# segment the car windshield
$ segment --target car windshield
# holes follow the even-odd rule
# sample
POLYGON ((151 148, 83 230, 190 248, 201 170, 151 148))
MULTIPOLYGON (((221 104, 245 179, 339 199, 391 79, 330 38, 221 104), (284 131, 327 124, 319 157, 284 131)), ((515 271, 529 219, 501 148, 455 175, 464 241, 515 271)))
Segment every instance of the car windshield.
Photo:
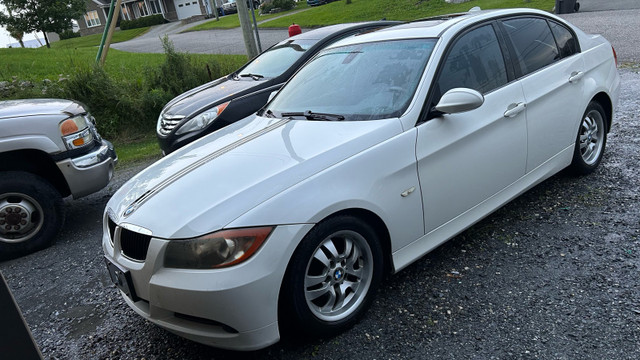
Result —
POLYGON ((352 121, 382 119, 400 116, 407 108, 413 96, 436 41, 435 39, 409 39, 350 45, 328 49, 321 52, 298 72, 280 92, 268 106, 269 114, 282 117, 299 117, 311 120, 345 120, 352 121))
POLYGON ((238 72, 240 76, 248 74, 266 78, 271 78, 276 77, 282 74, 312 46, 318 41, 316 40, 288 40, 273 47, 261 54, 238 72))

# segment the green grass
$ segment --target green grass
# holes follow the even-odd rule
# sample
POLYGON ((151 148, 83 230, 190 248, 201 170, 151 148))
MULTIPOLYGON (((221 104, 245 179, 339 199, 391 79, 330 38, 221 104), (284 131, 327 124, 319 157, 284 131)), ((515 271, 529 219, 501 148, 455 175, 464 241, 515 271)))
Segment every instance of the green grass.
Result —
MULTIPOLYGON (((188 29, 182 32, 197 31, 215 29, 227 29, 240 27, 238 14, 231 14, 226 16, 220 17, 220 20, 216 21, 215 19, 211 20, 188 29)), ((259 22, 288 14, 294 11, 300 10, 308 8, 306 1, 300 1, 296 7, 289 11, 272 14, 260 15, 258 10, 255 11, 256 21, 259 22)), ((253 18, 249 19, 253 22, 253 18)))
POLYGON ((280 28, 287 27, 294 22, 303 27, 315 27, 350 22, 376 20, 382 19, 407 21, 442 14, 467 11, 476 5, 484 9, 521 7, 534 8, 551 11, 556 0, 474 0, 459 4, 449 4, 442 0, 353 0, 348 6, 344 0, 334 2, 313 8, 307 11, 275 19, 260 25, 262 27, 280 28))
MULTIPOLYGON (((92 35, 89 35, 76 38, 68 39, 51 43, 51 48, 58 48, 56 49, 64 48, 68 49, 84 47, 98 47, 101 41, 102 34, 96 34, 92 35)), ((112 37, 111 43, 116 43, 126 41, 132 39, 145 33, 149 30, 148 26, 143 28, 131 29, 129 30, 115 31, 112 37)))
MULTIPOLYGON (((18 80, 40 81, 44 79, 57 80, 61 77, 65 77, 83 67, 90 66, 95 62, 97 48, 92 47, 68 48, 64 47, 48 49, 44 48, 30 49, 15 48, 9 49, 0 49, 0 81, 10 81, 15 76, 18 80)), ((115 79, 131 79, 135 81, 140 81, 144 68, 156 66, 164 61, 165 54, 133 53, 110 49, 105 65, 106 71, 115 79)), ((215 59, 220 65, 224 73, 229 73, 235 70, 247 61, 247 57, 243 55, 225 55, 191 54, 204 60, 215 59)))
POLYGON ((133 163, 161 156, 161 151, 155 136, 146 136, 141 138, 125 139, 116 139, 113 141, 118 157, 118 166, 126 166, 133 163))

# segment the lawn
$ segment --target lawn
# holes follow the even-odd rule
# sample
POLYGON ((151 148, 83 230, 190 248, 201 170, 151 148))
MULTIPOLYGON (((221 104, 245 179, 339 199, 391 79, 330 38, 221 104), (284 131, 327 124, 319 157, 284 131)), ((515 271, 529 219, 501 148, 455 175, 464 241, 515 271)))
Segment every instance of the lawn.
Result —
MULTIPOLYGON (((218 18, 221 20, 216 20, 214 19, 198 25, 188 29, 183 32, 216 29, 226 29, 240 27, 238 14, 231 14, 218 18)), ((262 15, 259 14, 259 10, 255 10, 256 21, 259 22, 288 14, 292 12, 308 8, 307 2, 300 1, 296 7, 289 11, 279 13, 262 15)), ((252 23, 254 18, 250 17, 252 23)))
POLYGON ((260 25, 260 27, 285 28, 295 22, 303 27, 312 27, 358 21, 378 20, 382 19, 407 21, 442 14, 468 11, 473 7, 478 6, 483 9, 525 7, 552 11, 556 0, 472 0, 468 2, 457 4, 450 4, 442 0, 352 0, 352 4, 346 4, 345 0, 341 0, 324 5, 315 7, 306 11, 272 20, 260 25))
MULTIPOLYGON (((73 48, 88 47, 99 46, 103 34, 95 34, 50 43, 52 48, 73 48)), ((144 28, 131 29, 129 30, 115 31, 112 37, 111 43, 116 43, 126 41, 132 39, 145 33, 149 30, 149 27, 142 27, 144 28)))
MULTIPOLYGON (((34 49, 19 48, 5 49, 0 49, 0 81, 12 80, 14 76, 20 80, 40 81, 44 79, 57 80, 61 77, 65 77, 83 67, 90 66, 96 61, 97 47, 81 47, 75 48, 63 46, 49 49, 45 47, 34 49)), ((106 71, 115 79, 128 79, 139 81, 145 68, 157 66, 164 61, 165 54, 133 53, 110 49, 105 66, 106 71)), ((219 63, 224 73, 229 73, 238 68, 247 61, 247 57, 243 55, 223 55, 191 54, 191 56, 200 58, 204 61, 214 59, 219 63)), ((63 40, 62 43, 71 40, 63 40)))

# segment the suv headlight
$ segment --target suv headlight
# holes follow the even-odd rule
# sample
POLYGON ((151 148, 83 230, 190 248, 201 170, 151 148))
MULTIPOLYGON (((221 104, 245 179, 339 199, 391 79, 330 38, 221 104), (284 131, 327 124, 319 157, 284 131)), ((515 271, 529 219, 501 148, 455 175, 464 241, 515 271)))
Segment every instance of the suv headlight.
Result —
POLYGON ((91 143, 94 141, 94 133, 92 130, 89 122, 85 116, 81 115, 62 121, 59 125, 60 132, 64 143, 68 150, 71 150, 79 148, 91 143))
POLYGON ((209 125, 213 121, 224 111, 230 102, 226 102, 207 110, 184 123, 176 132, 176 135, 180 135, 189 132, 202 129, 209 125))
POLYGON ((211 269, 231 266, 247 260, 256 252, 275 227, 260 227, 225 230, 219 231, 196 238, 183 240, 170 240, 165 253, 164 266, 170 268, 195 269, 211 269))

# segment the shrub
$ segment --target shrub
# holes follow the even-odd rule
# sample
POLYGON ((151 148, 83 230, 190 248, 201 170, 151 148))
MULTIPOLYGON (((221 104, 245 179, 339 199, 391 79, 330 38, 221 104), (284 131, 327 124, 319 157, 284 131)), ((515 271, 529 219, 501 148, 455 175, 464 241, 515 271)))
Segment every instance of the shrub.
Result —
POLYGON ((162 24, 166 22, 162 14, 157 14, 155 15, 147 16, 132 20, 121 20, 119 26, 121 30, 125 30, 144 27, 155 25, 162 24))
POLYGON ((32 98, 61 98, 77 100, 87 105, 96 119, 99 132, 104 136, 111 139, 145 133, 153 133, 160 111, 166 103, 181 93, 224 75, 220 65, 215 61, 206 62, 184 53, 177 53, 166 35, 162 40, 165 52, 165 60, 160 66, 144 68, 142 80, 115 80, 99 65, 77 67, 72 75, 54 81, 46 79, 41 82, 26 81, 15 78, 10 81, 0 81, 0 98, 5 99, 32 98))
POLYGON ((273 1, 269 3, 265 3, 261 8, 261 12, 262 14, 266 14, 270 13, 273 9, 278 9, 282 11, 292 10, 295 6, 295 4, 294 0, 273 0, 273 1))
POLYGON ((60 40, 64 40, 74 38, 79 37, 82 35, 78 32, 74 32, 70 29, 68 29, 58 34, 60 38, 60 40))
POLYGON ((285 11, 293 9, 295 7, 295 3, 294 0, 274 0, 272 4, 273 4, 273 7, 278 8, 280 8, 285 11))

